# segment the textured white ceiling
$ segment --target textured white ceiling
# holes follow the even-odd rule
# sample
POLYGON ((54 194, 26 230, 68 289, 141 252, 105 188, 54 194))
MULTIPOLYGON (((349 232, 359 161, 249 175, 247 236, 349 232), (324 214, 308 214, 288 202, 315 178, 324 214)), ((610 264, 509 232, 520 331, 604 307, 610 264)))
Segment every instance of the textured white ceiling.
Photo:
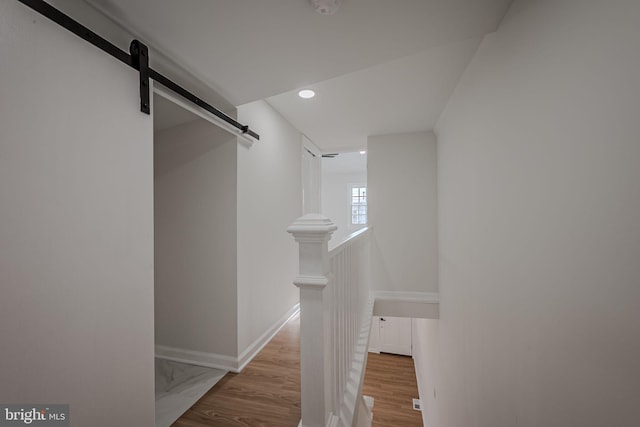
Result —
POLYGON ((327 16, 316 13, 307 0, 85 0, 217 91, 235 106, 265 98, 298 128, 323 149, 361 146, 366 135, 430 129, 444 107, 451 92, 483 35, 496 29, 512 0, 345 0, 336 15, 327 16), (318 90, 315 106, 299 106, 289 92, 310 85, 318 90))

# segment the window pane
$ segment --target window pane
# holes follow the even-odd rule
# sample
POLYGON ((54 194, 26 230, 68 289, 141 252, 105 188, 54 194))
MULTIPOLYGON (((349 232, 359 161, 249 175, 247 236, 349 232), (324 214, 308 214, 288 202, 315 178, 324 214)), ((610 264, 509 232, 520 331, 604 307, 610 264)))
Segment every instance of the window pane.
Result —
POLYGON ((366 196, 366 187, 360 187, 356 186, 351 188, 351 224, 356 225, 366 224, 367 219, 366 196))

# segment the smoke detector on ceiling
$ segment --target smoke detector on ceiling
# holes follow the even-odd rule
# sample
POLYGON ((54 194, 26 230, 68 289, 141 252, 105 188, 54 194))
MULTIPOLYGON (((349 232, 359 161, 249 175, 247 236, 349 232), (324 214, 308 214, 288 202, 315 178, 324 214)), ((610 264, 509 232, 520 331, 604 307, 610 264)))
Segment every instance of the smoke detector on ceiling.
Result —
POLYGON ((339 8, 341 4, 342 0, 309 0, 312 5, 318 13, 325 15, 333 15, 339 8))

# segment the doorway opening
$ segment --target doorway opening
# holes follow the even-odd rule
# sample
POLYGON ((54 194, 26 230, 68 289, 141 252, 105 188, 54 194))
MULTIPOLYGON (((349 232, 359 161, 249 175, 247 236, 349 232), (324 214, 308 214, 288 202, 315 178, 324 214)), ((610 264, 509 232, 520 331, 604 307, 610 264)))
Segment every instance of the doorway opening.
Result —
POLYGON ((333 246, 338 244, 351 234, 367 226, 368 222, 367 209, 367 153, 362 151, 340 153, 330 157, 322 157, 321 200, 323 214, 330 218, 338 227, 329 245, 333 246))
POLYGON ((224 327, 229 324, 228 318, 237 315, 228 308, 235 306, 233 287, 227 286, 235 277, 235 263, 228 258, 235 248, 236 194, 236 157, 237 137, 169 99, 155 92, 153 100, 154 138, 154 297, 156 427, 166 427, 174 422, 225 375, 227 371, 216 369, 201 359, 206 355, 222 353, 235 345, 224 327))

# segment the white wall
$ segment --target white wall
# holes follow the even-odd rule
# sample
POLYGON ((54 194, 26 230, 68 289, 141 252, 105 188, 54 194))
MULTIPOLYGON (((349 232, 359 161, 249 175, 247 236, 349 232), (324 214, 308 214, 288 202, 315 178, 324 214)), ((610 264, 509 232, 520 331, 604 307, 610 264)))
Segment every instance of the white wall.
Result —
POLYGON ((2 344, 0 370, 0 401, 4 403, 70 403, 73 425, 110 426, 123 423, 140 426, 154 426, 153 331, 153 209, 152 118, 140 112, 137 73, 15 1, 0 2, 0 187, 0 340, 2 344))
POLYGON ((640 56, 637 49, 640 44, 640 1, 585 2, 576 0, 516 1, 497 33, 486 38, 466 72, 438 126, 438 164, 441 318, 439 414, 441 426, 636 426, 640 417, 640 223, 640 119, 640 56))
POLYGON ((436 138, 432 132, 422 133, 373 136, 368 138, 368 183, 369 223, 373 226, 372 245, 372 289, 391 291, 425 291, 434 292, 438 291, 437 254, 436 138))
POLYGON ((298 301, 298 289, 292 284, 298 270, 298 246, 285 230, 302 212, 301 155, 301 134, 263 100, 238 107, 238 118, 240 122, 247 123, 261 135, 260 141, 249 147, 239 144, 237 157, 238 175, 238 220, 238 351, 240 355, 251 347, 269 328, 277 323, 298 301))
POLYGON ((202 120, 181 125, 158 133, 156 139, 156 340, 160 357, 176 357, 196 363, 211 364, 233 370, 241 369, 284 321, 298 302, 298 291, 292 283, 298 268, 297 246, 285 230, 302 212, 302 135, 263 101, 239 107, 239 120, 251 124, 261 135, 260 141, 250 146, 233 138, 202 120))
POLYGON ((321 203, 321 187, 322 171, 321 152, 317 146, 305 136, 302 135, 301 159, 302 163, 302 199, 303 206, 302 208, 303 214, 322 212, 321 203))
POLYGON ((436 427, 441 425, 439 421, 439 409, 437 404, 439 385, 439 320, 427 319, 418 319, 414 318, 412 321, 412 354, 414 362, 419 393, 422 406, 422 411, 423 425, 426 427, 436 427))
POLYGON ((201 119, 156 133, 154 143, 155 207, 155 331, 156 345, 229 356, 237 356, 236 231, 236 153, 237 138, 201 119))
POLYGON ((367 177, 366 170, 363 171, 352 173, 323 173, 322 178, 322 205, 323 209, 322 214, 330 218, 338 228, 333 234, 330 243, 334 245, 341 242, 347 236, 357 230, 364 227, 364 225, 351 225, 351 185, 356 184, 360 184, 367 185, 367 177))

